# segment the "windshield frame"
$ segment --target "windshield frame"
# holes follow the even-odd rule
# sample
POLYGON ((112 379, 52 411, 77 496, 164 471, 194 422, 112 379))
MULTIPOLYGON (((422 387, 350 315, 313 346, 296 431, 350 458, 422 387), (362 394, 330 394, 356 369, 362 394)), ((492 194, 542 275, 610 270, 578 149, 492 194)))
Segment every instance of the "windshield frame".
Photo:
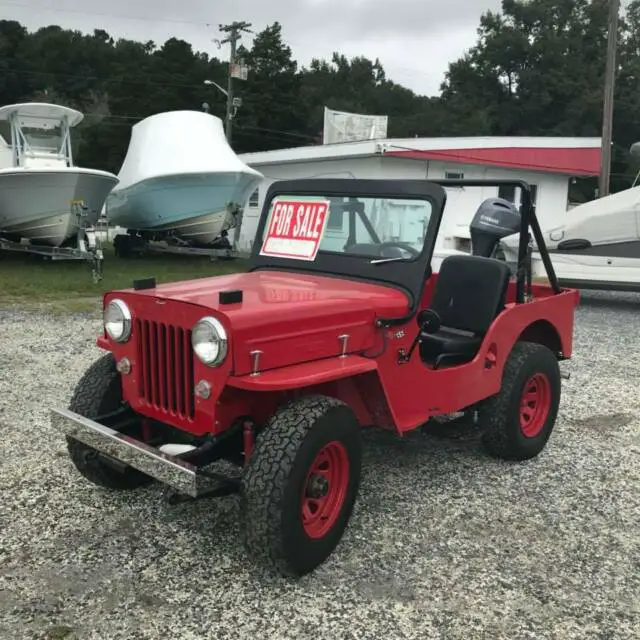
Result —
POLYGON ((425 281, 431 274, 430 265, 446 201, 446 192, 442 186, 426 180, 387 179, 314 178, 310 179, 282 180, 272 183, 267 191, 258 224, 250 258, 250 271, 269 269, 291 271, 302 273, 359 280, 393 287, 401 290, 407 294, 411 313, 416 309, 420 301, 425 281), (371 262, 372 256, 320 250, 314 261, 308 261, 260 255, 266 223, 269 217, 272 200, 278 196, 354 197, 381 198, 430 201, 432 209, 422 249, 419 255, 405 260, 377 264, 371 262))

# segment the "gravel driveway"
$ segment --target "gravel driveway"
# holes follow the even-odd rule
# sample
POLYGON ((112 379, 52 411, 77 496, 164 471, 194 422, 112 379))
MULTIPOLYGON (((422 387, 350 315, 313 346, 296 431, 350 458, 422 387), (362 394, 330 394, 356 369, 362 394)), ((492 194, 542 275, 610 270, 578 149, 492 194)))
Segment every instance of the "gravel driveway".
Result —
POLYGON ((158 486, 125 495, 110 494, 88 484, 71 467, 60 436, 49 427, 47 407, 66 404, 76 379, 100 351, 93 344, 100 322, 86 316, 54 317, 0 310, 0 638, 10 640, 26 638, 199 640, 205 638, 305 639, 540 639, 640 639, 640 295, 584 294, 578 317, 572 378, 564 383, 564 395, 556 431, 544 453, 534 462, 513 465, 486 458, 472 439, 439 439, 416 432, 402 441, 386 434, 368 433, 362 492, 352 522, 337 552, 318 571, 296 583, 275 577, 248 563, 240 544, 236 497, 171 507, 162 504, 158 486))

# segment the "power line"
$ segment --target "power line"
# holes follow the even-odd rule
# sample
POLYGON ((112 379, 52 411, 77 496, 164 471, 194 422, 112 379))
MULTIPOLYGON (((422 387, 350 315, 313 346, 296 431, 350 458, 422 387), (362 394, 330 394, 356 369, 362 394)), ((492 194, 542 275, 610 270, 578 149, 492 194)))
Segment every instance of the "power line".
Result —
MULTIPOLYGON (((39 71, 15 69, 12 65, 11 70, 19 72, 20 74, 33 75, 40 75, 71 78, 85 80, 94 80, 109 83, 109 82, 127 84, 132 84, 139 85, 143 83, 139 80, 128 80, 123 78, 105 77, 90 75, 70 74, 61 72, 39 71)), ((192 88, 201 89, 203 84, 192 84, 165 82, 148 81, 145 77, 144 84, 162 87, 169 87, 192 88)), ((148 77, 154 77, 146 75, 148 77)))
MULTIPOLYGON (((315 140, 316 136, 307 135, 289 131, 248 125, 237 125, 236 129, 247 131, 254 131, 277 134, 282 137, 297 138, 308 140, 315 140)), ((135 116, 130 116, 110 114, 102 115, 96 114, 102 121, 106 120, 129 121, 139 121, 148 117, 143 115, 135 116)), ((121 124, 124 126, 127 122, 116 122, 113 124, 121 124)))
MULTIPOLYGON (((91 75, 69 74, 69 73, 46 71, 36 71, 17 68, 12 66, 11 71, 26 75, 47 76, 85 80, 93 80, 107 83, 140 85, 142 83, 137 80, 129 80, 122 78, 106 77, 91 75)), ((157 76, 150 74, 146 74, 144 82, 147 85, 161 87, 174 87, 181 88, 202 89, 203 85, 199 84, 174 83, 170 82, 160 82, 148 79, 157 76)), ((256 128, 256 130, 267 131, 276 131, 291 136, 315 139, 313 136, 278 130, 272 130, 264 128, 256 128)), ((423 115, 420 111, 400 114, 400 118, 408 118, 423 115)), ((115 116, 108 116, 108 117, 138 120, 148 116, 115 116)), ((611 146, 619 149, 625 153, 628 153, 628 149, 619 145, 612 141, 611 146)), ((285 104, 291 104, 289 101, 285 104)))
MULTIPOLYGON (((51 72, 24 70, 13 68, 11 69, 21 74, 40 75, 98 81, 128 84, 140 84, 140 82, 131 80, 109 78, 105 78, 98 76, 89 76, 56 72, 51 72)), ((312 140, 316 140, 314 136, 288 131, 259 127, 243 126, 242 129, 282 134, 291 137, 312 140)), ((172 87, 202 89, 203 85, 196 85, 180 83, 175 83, 157 82, 145 80, 145 83, 152 86, 165 87, 172 87)), ((104 119, 115 119, 134 120, 138 121, 149 116, 125 116, 108 114, 110 115, 100 116, 104 119)))

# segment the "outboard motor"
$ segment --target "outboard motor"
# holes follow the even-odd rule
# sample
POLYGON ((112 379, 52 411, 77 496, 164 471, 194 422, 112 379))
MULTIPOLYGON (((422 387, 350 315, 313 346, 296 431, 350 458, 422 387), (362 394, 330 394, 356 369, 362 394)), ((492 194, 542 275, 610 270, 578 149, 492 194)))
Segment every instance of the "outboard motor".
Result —
POLYGON ((519 231, 521 223, 521 216, 515 205, 506 199, 494 197, 483 201, 477 211, 469 227, 473 255, 484 257, 492 257, 500 240, 519 231))

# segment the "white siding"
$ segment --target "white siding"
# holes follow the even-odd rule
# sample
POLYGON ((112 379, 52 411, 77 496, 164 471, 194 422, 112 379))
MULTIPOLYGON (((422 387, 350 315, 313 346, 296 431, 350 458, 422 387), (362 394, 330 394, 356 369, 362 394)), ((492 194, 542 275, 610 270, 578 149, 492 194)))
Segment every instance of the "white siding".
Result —
POLYGON ((274 181, 288 179, 313 178, 378 178, 382 177, 381 157, 371 157, 359 159, 323 161, 277 165, 270 164, 263 167, 257 164, 252 167, 261 172, 265 178, 258 188, 258 207, 245 207, 238 249, 242 251, 249 251, 257 229, 257 225, 264 201, 265 195, 269 187, 274 181))

